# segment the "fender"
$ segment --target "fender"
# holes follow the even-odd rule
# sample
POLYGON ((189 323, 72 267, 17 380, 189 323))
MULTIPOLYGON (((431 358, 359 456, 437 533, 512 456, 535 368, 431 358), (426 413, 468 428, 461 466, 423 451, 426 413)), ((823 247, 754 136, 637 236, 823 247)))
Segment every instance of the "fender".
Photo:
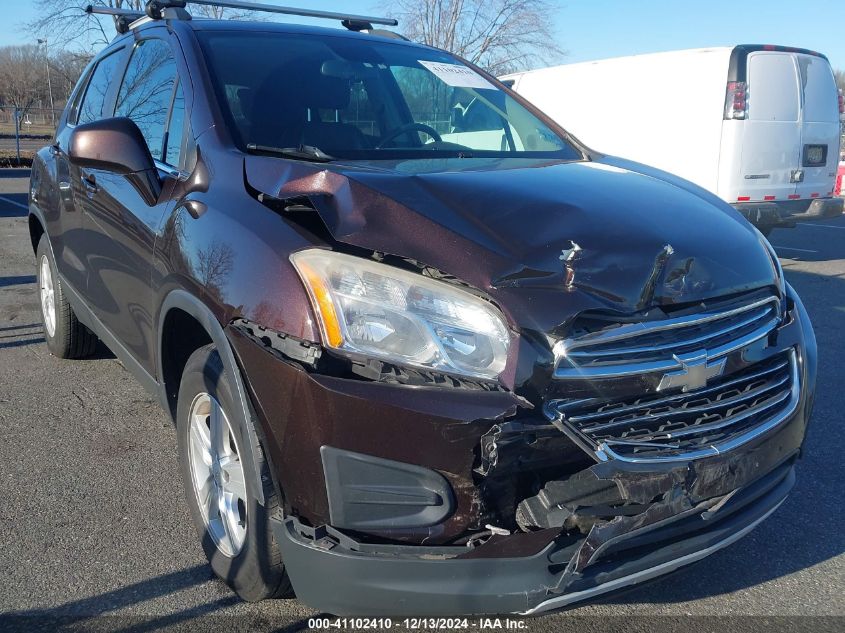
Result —
MULTIPOLYGON (((232 388, 238 399, 240 406, 232 413, 242 436, 246 434, 247 441, 239 442, 250 462, 250 468, 245 469, 253 479, 260 504, 264 505, 265 501, 260 474, 254 452, 259 445, 253 419, 243 381, 231 347, 222 327, 208 307, 196 297, 181 289, 175 289, 166 296, 159 311, 157 349, 161 350, 164 320, 171 309, 179 309, 189 314, 201 324, 216 346, 232 388)), ((166 392, 161 381, 159 398, 165 410, 169 410, 166 392)), ((162 353, 157 354, 157 373, 159 377, 163 376, 162 353)))

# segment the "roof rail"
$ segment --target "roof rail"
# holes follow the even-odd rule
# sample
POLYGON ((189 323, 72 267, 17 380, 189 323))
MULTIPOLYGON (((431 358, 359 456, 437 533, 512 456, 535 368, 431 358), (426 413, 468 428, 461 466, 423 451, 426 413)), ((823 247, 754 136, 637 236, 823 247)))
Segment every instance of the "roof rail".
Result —
MULTIPOLYGON (((346 27, 352 30, 362 30, 367 25, 378 24, 392 26, 398 25, 397 19, 354 15, 302 8, 279 6, 240 0, 188 0, 189 3, 195 4, 275 13, 308 17, 338 20, 342 21, 346 27)), ((167 5, 169 0, 156 0, 167 5)))
MULTIPOLYGON (((391 18, 374 17, 300 8, 272 5, 248 1, 233 0, 148 0, 144 12, 92 5, 86 6, 85 13, 110 15, 114 18, 116 31, 122 34, 132 28, 135 21, 145 18, 154 20, 163 19, 190 19, 190 15, 185 10, 186 4, 192 4, 257 11, 316 18, 339 20, 345 28, 354 31, 373 31, 373 24, 392 26, 398 25, 398 20, 391 18)), ((386 35, 383 30, 380 35, 386 35)))
POLYGON ((89 15, 95 14, 102 15, 109 15, 113 18, 116 31, 120 34, 127 33, 130 29, 130 24, 136 20, 144 17, 145 13, 126 9, 101 6, 89 5, 83 10, 89 15))

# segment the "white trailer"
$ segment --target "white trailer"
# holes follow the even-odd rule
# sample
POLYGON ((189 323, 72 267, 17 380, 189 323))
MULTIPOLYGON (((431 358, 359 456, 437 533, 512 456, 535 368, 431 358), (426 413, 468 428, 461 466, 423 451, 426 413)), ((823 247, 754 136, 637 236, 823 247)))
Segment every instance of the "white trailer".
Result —
POLYGON ((503 76, 501 80, 534 104, 587 145, 598 151, 638 161, 681 176, 711 191, 739 210, 766 233, 775 226, 794 226, 794 221, 842 214, 843 200, 832 197, 840 149, 839 129, 843 106, 827 57, 813 51, 768 45, 740 45, 731 47, 686 50, 624 57, 554 67, 503 76))

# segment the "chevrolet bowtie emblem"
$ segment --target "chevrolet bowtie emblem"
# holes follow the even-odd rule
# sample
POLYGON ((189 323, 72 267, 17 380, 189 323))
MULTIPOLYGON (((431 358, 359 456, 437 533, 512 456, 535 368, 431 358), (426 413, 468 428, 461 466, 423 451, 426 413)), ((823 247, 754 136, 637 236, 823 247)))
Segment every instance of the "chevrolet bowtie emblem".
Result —
POLYGON ((719 376, 723 373, 727 359, 725 358, 709 363, 706 352, 702 351, 680 357, 673 354, 673 358, 681 365, 681 370, 665 373, 658 386, 657 391, 679 388, 685 392, 705 387, 710 379, 719 376))

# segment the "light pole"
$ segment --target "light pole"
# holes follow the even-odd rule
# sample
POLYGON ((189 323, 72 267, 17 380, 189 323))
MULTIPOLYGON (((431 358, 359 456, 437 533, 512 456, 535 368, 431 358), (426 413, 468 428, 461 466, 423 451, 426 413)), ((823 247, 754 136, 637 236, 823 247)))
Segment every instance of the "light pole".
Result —
POLYGON ((51 123, 55 128, 55 117, 54 106, 51 82, 49 60, 47 47, 48 41, 45 37, 44 39, 38 38, 38 44, 44 44, 45 63, 47 75, 49 99, 50 100, 51 118, 51 123))

